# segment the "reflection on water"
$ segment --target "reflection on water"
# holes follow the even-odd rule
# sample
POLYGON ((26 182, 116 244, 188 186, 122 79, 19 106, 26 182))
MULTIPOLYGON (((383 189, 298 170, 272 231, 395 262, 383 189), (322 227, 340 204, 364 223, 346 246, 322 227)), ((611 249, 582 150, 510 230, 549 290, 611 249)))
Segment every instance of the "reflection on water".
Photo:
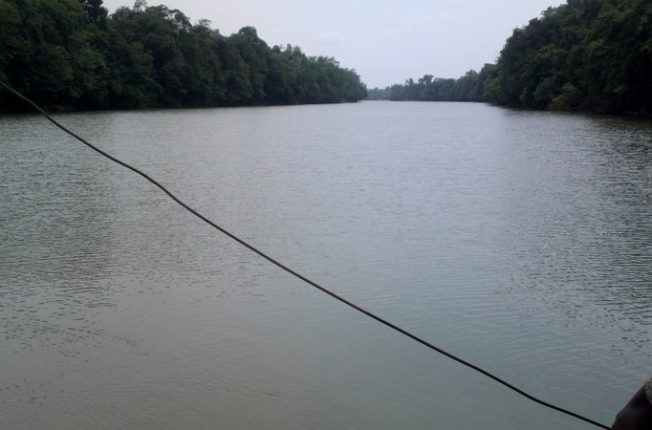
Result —
MULTIPOLYGON (((146 170, 208 216, 300 271, 389 319, 540 396, 607 423, 650 370, 652 306, 651 264, 652 124, 648 122, 565 114, 509 111, 479 104, 369 102, 350 105, 69 114, 60 119, 106 150, 146 170)), ((331 301, 200 224, 141 179, 101 159, 33 115, 0 117, 0 356, 0 411, 13 428, 321 428, 535 428, 580 429, 587 426, 536 406, 331 301)))

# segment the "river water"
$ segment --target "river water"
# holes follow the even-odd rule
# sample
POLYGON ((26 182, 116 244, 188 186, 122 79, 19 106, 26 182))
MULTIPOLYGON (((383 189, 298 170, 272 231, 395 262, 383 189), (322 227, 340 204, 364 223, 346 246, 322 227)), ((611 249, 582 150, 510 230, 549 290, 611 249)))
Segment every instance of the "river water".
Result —
MULTIPOLYGON (((387 319, 543 398, 607 424, 652 370, 652 122, 571 114, 514 111, 473 103, 364 102, 343 105, 59 114, 61 121, 111 154, 142 168, 205 215, 295 269, 387 319)), ((366 318, 286 274, 190 216, 144 180, 102 158, 34 115, 0 116, 0 414, 7 429, 588 429, 593 427, 537 406, 483 377, 366 318)))

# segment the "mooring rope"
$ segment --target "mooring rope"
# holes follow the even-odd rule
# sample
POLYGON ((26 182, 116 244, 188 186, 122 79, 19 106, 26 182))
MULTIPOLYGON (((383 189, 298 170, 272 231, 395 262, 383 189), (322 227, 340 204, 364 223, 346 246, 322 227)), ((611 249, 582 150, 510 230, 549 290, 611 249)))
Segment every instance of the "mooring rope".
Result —
POLYGON ((532 395, 484 369, 452 354, 445 350, 359 306, 285 265, 214 222, 189 206, 160 183, 142 171, 100 149, 64 126, 50 116, 47 112, 34 102, 4 82, 0 80, 0 85, 33 107, 53 124, 88 147, 101 155, 139 175, 157 187, 170 198, 189 212, 212 227, 281 269, 357 311, 433 350, 457 362, 482 374, 526 398, 536 403, 601 428, 609 430, 610 427, 584 416, 540 399, 532 395))

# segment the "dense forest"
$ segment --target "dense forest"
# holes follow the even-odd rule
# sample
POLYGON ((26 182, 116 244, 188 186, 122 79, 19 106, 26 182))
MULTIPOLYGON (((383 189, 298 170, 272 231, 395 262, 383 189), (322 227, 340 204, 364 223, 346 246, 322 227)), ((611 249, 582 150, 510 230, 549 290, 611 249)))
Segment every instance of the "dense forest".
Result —
POLYGON ((382 89, 375 88, 368 91, 368 99, 375 99, 403 100, 424 101, 483 101, 482 93, 483 83, 488 76, 487 72, 492 69, 493 65, 487 65, 483 72, 479 73, 473 70, 468 71, 465 75, 457 79, 434 78, 434 75, 426 75, 416 81, 409 79, 402 85, 398 84, 382 89))
MULTIPOLYGON (((0 78, 47 108, 56 110, 159 107, 187 107, 352 102, 366 97, 366 88, 354 71, 343 68, 331 57, 308 57, 297 46, 270 47, 258 37, 255 28, 245 27, 227 38, 211 27, 210 21, 202 20, 193 26, 181 11, 163 6, 148 7, 145 0, 136 0, 133 8, 120 8, 110 16, 100 0, 0 0, 0 78)), ((0 111, 16 111, 26 109, 22 102, 0 90, 0 111)))
POLYGON ((516 29, 506 42, 495 65, 487 63, 478 74, 472 70, 459 79, 435 79, 429 74, 415 82, 411 79, 400 85, 395 85, 382 90, 369 90, 372 97, 400 100, 485 101, 507 106, 524 108, 589 111, 603 113, 652 114, 652 3, 648 0, 568 0, 566 4, 545 10, 540 17, 531 20, 525 27, 516 29))

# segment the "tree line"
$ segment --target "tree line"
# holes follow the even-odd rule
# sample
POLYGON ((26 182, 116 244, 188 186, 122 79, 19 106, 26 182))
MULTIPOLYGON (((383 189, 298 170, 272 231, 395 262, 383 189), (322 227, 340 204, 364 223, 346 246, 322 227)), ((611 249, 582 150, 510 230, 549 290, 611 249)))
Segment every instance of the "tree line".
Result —
MULTIPOLYGON (((193 25, 181 11, 163 6, 148 7, 145 0, 136 0, 132 8, 121 7, 110 16, 100 0, 0 0, 0 78, 47 108, 59 110, 96 109, 126 109, 150 107, 194 107, 354 102, 366 97, 366 88, 355 71, 341 67, 332 57, 309 57, 296 46, 268 46, 252 27, 245 27, 227 38, 211 27, 210 21, 202 20, 193 25)), ((0 111, 17 111, 26 109, 21 102, 0 92, 0 111)))
MULTIPOLYGON (((411 78, 407 80, 404 84, 396 84, 384 89, 375 88, 368 90, 368 99, 384 99, 398 101, 404 100, 421 101, 483 101, 481 84, 486 78, 486 70, 480 73, 470 69, 464 76, 457 79, 436 78, 432 75, 425 75, 416 81, 411 78)), ((488 64, 487 71, 492 67, 488 64)))
POLYGON ((487 64, 478 72, 470 71, 458 79, 433 79, 432 75, 426 75, 415 82, 411 79, 403 84, 369 91, 370 97, 401 100, 483 101, 512 107, 559 110, 578 110, 602 113, 618 113, 652 115, 652 3, 648 0, 568 0, 566 4, 548 9, 539 17, 533 19, 524 27, 515 29, 504 45, 496 64, 487 64))

